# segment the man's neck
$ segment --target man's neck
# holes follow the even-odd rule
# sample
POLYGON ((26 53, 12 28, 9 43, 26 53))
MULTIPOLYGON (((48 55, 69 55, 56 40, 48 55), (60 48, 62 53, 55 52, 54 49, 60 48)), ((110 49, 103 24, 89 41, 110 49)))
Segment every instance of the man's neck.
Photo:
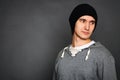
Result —
POLYGON ((92 39, 86 39, 86 40, 78 38, 73 37, 72 42, 72 46, 75 47, 84 45, 92 41, 90 40, 92 39))

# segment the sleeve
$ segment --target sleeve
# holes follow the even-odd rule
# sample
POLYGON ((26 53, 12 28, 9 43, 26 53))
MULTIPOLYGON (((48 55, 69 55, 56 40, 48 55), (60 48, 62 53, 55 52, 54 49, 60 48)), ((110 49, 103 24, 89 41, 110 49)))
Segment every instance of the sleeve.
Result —
POLYGON ((53 72, 53 76, 52 80, 57 80, 55 71, 53 72))
POLYGON ((114 56, 111 56, 104 58, 103 63, 103 68, 102 72, 103 70, 102 75, 103 76, 102 79, 105 80, 117 80, 116 71, 115 65, 115 61, 113 57, 114 56))
POLYGON ((57 63, 61 56, 61 54, 63 51, 62 49, 58 54, 58 55, 55 61, 55 67, 54 68, 52 80, 57 80, 57 74, 56 70, 57 66, 57 63))

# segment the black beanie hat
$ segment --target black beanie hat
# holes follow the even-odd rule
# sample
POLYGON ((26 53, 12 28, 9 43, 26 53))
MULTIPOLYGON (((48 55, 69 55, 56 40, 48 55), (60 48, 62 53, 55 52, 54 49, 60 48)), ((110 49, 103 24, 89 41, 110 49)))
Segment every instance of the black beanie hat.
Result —
POLYGON ((93 7, 88 4, 80 4, 74 8, 69 18, 70 26, 71 26, 72 34, 73 34, 76 21, 81 17, 81 16, 86 15, 92 16, 95 20, 95 26, 96 28, 97 20, 97 15, 96 11, 93 7))

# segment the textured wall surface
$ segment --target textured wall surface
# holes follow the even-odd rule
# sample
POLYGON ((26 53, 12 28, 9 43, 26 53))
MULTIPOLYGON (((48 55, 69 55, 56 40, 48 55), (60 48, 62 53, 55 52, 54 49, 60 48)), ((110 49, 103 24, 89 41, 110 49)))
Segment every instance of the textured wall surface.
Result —
POLYGON ((51 80, 54 67, 55 60, 59 51, 64 47, 70 44, 71 42, 71 33, 68 20, 70 14, 72 10, 77 4, 82 3, 88 3, 95 7, 97 11, 99 17, 98 18, 98 23, 97 28, 94 35, 92 36, 94 40, 99 41, 107 47, 112 53, 115 58, 118 77, 118 80, 120 80, 120 68, 119 70, 120 65, 119 61, 120 61, 120 30, 120 21, 119 23, 120 15, 120 4, 119 6, 120 1, 118 0, 109 0, 109 2, 104 0, 52 0, 0 0, 0 80, 51 80))

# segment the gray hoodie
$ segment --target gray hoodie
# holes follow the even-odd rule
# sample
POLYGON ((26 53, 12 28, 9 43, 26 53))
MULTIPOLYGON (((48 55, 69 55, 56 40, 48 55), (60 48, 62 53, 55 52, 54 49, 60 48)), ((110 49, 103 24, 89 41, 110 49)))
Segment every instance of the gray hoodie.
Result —
POLYGON ((116 73, 115 65, 115 61, 113 57, 109 51, 101 44, 98 42, 94 43, 96 44, 91 45, 91 46, 86 48, 81 51, 80 51, 75 55, 77 56, 71 56, 71 53, 69 49, 71 47, 69 46, 60 51, 56 60, 55 66, 55 70, 53 76, 53 80, 117 80, 116 73))

